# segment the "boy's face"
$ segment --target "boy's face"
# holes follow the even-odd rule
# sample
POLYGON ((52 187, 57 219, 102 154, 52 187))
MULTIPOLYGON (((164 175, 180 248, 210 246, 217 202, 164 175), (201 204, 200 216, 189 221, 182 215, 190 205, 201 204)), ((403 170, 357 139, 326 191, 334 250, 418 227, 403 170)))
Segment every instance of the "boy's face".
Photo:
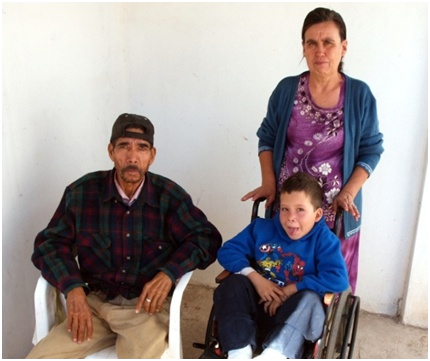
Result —
POLYGON ((281 194, 280 199, 280 221, 283 228, 290 238, 294 240, 298 240, 308 234, 311 230, 316 222, 320 220, 323 214, 321 207, 315 210, 313 205, 312 205, 310 197, 306 195, 304 191, 295 191, 290 194, 286 193, 281 194))

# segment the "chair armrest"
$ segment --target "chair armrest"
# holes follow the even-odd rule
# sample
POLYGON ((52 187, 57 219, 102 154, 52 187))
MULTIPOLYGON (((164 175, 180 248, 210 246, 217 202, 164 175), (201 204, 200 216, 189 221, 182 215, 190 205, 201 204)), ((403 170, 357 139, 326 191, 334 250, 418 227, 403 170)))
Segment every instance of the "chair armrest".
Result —
POLYGON ((40 275, 36 285, 34 296, 35 318, 35 328, 32 343, 33 341, 34 346, 36 344, 49 333, 49 331, 56 322, 55 315, 56 302, 57 292, 55 288, 51 285, 40 275))
POLYGON ((186 287, 187 286, 192 275, 194 271, 190 271, 183 275, 178 281, 172 296, 170 307, 169 326, 169 339, 168 346, 161 358, 166 359, 181 359, 183 356, 182 347, 181 330, 180 326, 181 316, 180 309, 181 311, 181 305, 182 297, 186 287))
MULTIPOLYGON (((35 328, 32 343, 36 344, 49 333, 49 331, 54 325, 56 321, 55 314, 57 292, 55 288, 51 285, 40 275, 37 283, 34 295, 35 313, 35 328)), ((192 270, 182 276, 177 283, 172 296, 170 308, 169 327, 169 342, 168 347, 161 358, 178 359, 182 358, 182 343, 180 329, 180 322, 181 320, 180 313, 182 297, 185 289, 188 284, 193 272, 192 270)), ((65 306, 64 296, 60 297, 64 308, 65 306)))

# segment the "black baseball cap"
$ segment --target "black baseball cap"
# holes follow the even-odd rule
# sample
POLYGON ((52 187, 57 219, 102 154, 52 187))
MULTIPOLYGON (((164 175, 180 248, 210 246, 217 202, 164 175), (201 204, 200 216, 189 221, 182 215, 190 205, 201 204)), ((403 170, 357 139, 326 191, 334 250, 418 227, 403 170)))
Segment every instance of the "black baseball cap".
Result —
POLYGON ((154 127, 150 120, 147 117, 133 114, 124 113, 119 116, 116 120, 112 128, 112 133, 110 141, 112 143, 117 139, 121 137, 125 137, 141 139, 148 141, 153 146, 154 134, 154 127), (143 129, 144 133, 142 133, 127 131, 126 129, 134 126, 143 129))

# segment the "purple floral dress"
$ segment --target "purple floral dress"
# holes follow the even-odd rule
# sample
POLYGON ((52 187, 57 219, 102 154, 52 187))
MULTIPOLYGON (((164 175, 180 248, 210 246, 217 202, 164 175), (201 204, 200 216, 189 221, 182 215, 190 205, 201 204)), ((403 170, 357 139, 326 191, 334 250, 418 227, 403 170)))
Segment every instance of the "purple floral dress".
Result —
MULTIPOLYGON (((343 186, 342 169, 344 146, 344 114, 343 110, 345 86, 345 81, 342 85, 338 105, 333 108, 321 108, 312 102, 308 84, 309 73, 303 75, 300 79, 292 114, 287 133, 286 147, 279 175, 277 189, 280 190, 283 182, 291 175, 298 172, 305 172, 315 177, 321 185, 324 193, 323 208, 325 220, 330 228, 334 227, 335 214, 330 207, 334 199, 343 186)), ((348 268, 351 287, 355 291, 358 261, 358 248, 359 232, 345 241, 343 229, 341 229, 340 238, 342 242, 342 251, 348 268)), ((279 196, 274 205, 274 211, 279 211, 279 196)))

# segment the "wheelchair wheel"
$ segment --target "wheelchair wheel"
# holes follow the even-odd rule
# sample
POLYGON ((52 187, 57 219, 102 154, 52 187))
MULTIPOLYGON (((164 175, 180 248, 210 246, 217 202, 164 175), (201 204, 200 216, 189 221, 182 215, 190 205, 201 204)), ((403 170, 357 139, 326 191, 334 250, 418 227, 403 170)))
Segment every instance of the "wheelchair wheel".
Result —
POLYGON ((214 306, 212 306, 206 330, 204 348, 204 353, 200 357, 200 359, 207 358, 211 359, 215 359, 226 358, 221 350, 220 345, 218 339, 218 335, 217 324, 215 316, 214 306))
POLYGON ((340 357, 341 359, 346 358, 351 359, 353 358, 353 354, 355 343, 356 334, 358 325, 358 321, 360 306, 360 300, 358 296, 352 296, 351 294, 350 299, 350 303, 349 301, 350 306, 348 316, 349 316, 346 324, 340 357))
POLYGON ((327 347, 327 358, 333 359, 336 358, 340 358, 340 355, 342 346, 343 336, 342 338, 343 332, 344 324, 343 320, 348 317, 348 301, 350 294, 349 290, 341 293, 338 300, 334 311, 333 322, 331 326, 331 330, 328 338, 327 347))
POLYGON ((213 342, 215 337, 216 337, 217 332, 216 331, 216 325, 214 313, 214 306, 212 306, 211 311, 209 316, 209 320, 207 325, 205 337, 205 343, 206 347, 210 347, 213 342))
POLYGON ((343 338, 342 326, 343 328, 343 320, 347 319, 348 311, 348 301, 350 297, 350 289, 341 293, 331 303, 328 308, 324 325, 323 335, 317 344, 318 346, 318 351, 315 358, 331 359, 340 358, 343 338))

